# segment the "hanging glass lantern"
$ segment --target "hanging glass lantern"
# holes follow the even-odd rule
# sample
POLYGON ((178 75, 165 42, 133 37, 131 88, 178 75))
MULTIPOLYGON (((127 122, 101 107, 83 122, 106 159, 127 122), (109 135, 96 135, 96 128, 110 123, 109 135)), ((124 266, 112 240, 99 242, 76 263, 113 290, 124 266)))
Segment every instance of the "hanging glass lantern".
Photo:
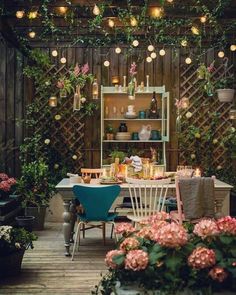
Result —
POLYGON ((57 105, 57 97, 55 96, 51 96, 49 99, 49 106, 52 107, 56 107, 57 105))
POLYGON ((232 120, 236 120, 236 109, 231 109, 229 112, 229 119, 232 120))
POLYGON ((74 95, 73 108, 74 111, 79 111, 81 108, 81 99, 80 86, 78 86, 80 85, 76 86, 76 91, 74 95))

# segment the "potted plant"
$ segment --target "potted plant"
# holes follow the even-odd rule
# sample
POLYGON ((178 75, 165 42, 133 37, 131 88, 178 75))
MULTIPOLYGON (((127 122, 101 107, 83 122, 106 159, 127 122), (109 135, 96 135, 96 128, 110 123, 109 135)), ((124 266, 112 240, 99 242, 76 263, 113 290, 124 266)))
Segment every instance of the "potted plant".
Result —
POLYGON ((114 129, 112 125, 110 124, 109 123, 106 127, 106 139, 109 140, 114 140, 114 129))
POLYGON ((21 269, 21 265, 24 253, 29 247, 33 248, 32 241, 36 240, 36 236, 32 233, 28 232, 24 229, 20 228, 14 228, 11 226, 0 226, 0 278, 3 277, 17 275, 21 269))
POLYGON ((205 219, 194 225, 187 223, 183 226, 171 221, 166 212, 161 212, 152 216, 141 222, 141 228, 137 230, 129 223, 121 223, 116 226, 115 230, 116 234, 123 235, 118 243, 117 249, 109 251, 106 256, 105 261, 109 269, 108 274, 104 277, 94 293, 107 295, 112 293, 120 295, 143 295, 145 294, 160 295, 215 294, 235 294, 236 271, 235 273, 236 261, 235 245, 236 241, 236 219, 229 216, 217 220, 209 219, 205 219))
POLYGON ((44 228, 44 224, 45 218, 46 208, 49 204, 49 202, 54 192, 54 185, 51 184, 50 179, 49 172, 49 168, 42 159, 37 160, 29 163, 22 166, 22 174, 21 178, 17 182, 17 187, 16 191, 21 197, 21 203, 23 208, 25 208, 25 216, 35 216, 34 229, 41 230, 44 228))
POLYGON ((10 178, 7 174, 3 173, 0 173, 0 198, 4 198, 9 196, 9 195, 16 183, 16 182, 15 178, 10 178))
POLYGON ((115 151, 112 151, 110 155, 112 159, 112 163, 114 163, 116 158, 119 158, 119 163, 122 163, 124 160, 126 156, 126 153, 123 152, 118 150, 113 150, 115 151))
POLYGON ((222 102, 232 102, 234 97, 233 80, 233 78, 224 76, 226 77, 221 79, 218 81, 217 82, 215 86, 219 101, 222 102))

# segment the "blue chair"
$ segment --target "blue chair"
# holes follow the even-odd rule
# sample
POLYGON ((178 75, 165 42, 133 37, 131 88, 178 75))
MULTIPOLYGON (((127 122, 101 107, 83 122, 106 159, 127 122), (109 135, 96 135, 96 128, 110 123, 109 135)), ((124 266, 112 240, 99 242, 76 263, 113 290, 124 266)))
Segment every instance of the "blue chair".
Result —
POLYGON ((109 213, 109 209, 110 209, 113 203, 119 194, 121 189, 119 185, 96 186, 80 185, 76 185, 72 188, 75 196, 75 199, 79 201, 83 207, 84 211, 82 214, 78 213, 77 215, 79 219, 78 225, 76 231, 75 240, 72 255, 72 261, 74 258, 75 250, 79 239, 79 245, 80 243, 80 234, 81 226, 91 222, 101 222, 103 231, 103 240, 105 245, 105 224, 110 223, 114 224, 114 220, 117 215, 113 213, 109 213))

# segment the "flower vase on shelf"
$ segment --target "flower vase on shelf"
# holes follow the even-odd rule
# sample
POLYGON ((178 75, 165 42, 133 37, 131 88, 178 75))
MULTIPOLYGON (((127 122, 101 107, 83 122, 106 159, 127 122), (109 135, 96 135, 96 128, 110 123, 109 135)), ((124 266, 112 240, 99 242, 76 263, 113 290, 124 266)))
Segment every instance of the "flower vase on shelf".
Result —
POLYGON ((60 90, 60 98, 66 98, 67 97, 67 93, 65 89, 63 88, 61 89, 60 90))
POLYGON ((81 99, 80 86, 78 86, 80 85, 76 86, 76 92, 74 94, 73 109, 75 111, 79 111, 81 108, 81 99))
POLYGON ((131 100, 135 100, 135 83, 134 79, 131 79, 131 80, 128 85, 128 98, 131 100))
POLYGON ((123 92, 126 92, 126 76, 123 76, 123 92))

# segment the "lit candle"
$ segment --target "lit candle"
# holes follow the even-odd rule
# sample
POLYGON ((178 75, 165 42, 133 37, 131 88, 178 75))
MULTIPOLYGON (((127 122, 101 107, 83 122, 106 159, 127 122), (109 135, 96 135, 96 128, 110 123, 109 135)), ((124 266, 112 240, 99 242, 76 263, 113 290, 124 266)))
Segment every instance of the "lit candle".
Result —
POLYGON ((199 168, 196 168, 195 173, 195 177, 201 177, 201 172, 199 168))

